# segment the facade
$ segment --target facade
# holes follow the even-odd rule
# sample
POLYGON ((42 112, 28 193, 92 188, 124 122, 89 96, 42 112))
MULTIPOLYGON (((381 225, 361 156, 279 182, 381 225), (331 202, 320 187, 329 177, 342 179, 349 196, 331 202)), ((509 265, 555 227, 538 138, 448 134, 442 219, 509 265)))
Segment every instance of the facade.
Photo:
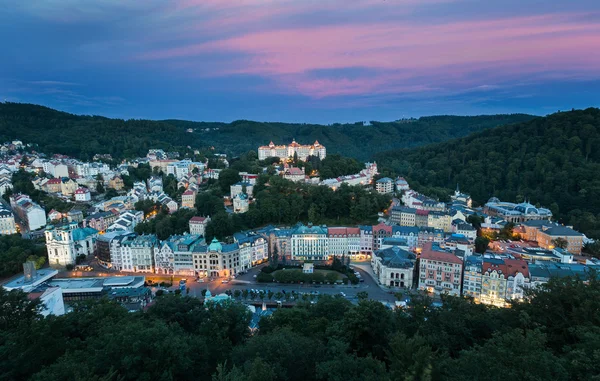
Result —
POLYGON ((484 258, 482 268, 481 295, 480 299, 481 303, 493 305, 500 307, 506 307, 511 299, 522 299, 524 290, 529 284, 530 277, 527 262, 522 260, 510 259, 506 259, 484 258))
POLYGON ((223 277, 227 277, 235 275, 245 271, 250 268, 250 263, 248 259, 241 258, 240 249, 237 243, 231 244, 224 244, 215 239, 207 246, 204 244, 196 245, 192 248, 193 254, 193 263, 195 272, 197 276, 223 277))
POLYGON ((300 223, 291 231, 291 258, 294 260, 327 260, 329 257, 327 231, 327 227, 314 226, 310 224, 306 226, 300 223))
POLYGON ((464 236, 468 239, 472 241, 476 240, 477 234, 477 229, 472 226, 471 224, 465 223, 459 223, 455 226, 454 230, 456 234, 459 234, 464 236))
POLYGON ((83 222, 83 227, 90 227, 97 230, 101 232, 106 231, 109 227, 111 225, 118 219, 118 214, 108 211, 106 212, 99 212, 88 216, 83 222))
POLYGON ((82 255, 89 255, 95 253, 95 244, 98 231, 92 228, 78 228, 77 222, 72 222, 68 224, 60 227, 48 226, 45 232, 46 246, 48 254, 48 258, 50 266, 62 267, 68 265, 75 265, 77 256, 82 255))
POLYGON ((373 241, 372 246, 372 250, 375 251, 380 249, 384 239, 392 237, 393 233, 393 229, 392 226, 387 225, 383 223, 379 223, 379 224, 372 227, 372 237, 373 241))
POLYGON ((82 202, 87 202, 91 201, 91 194, 89 190, 90 189, 84 188, 79 188, 74 191, 75 196, 75 201, 82 202))
POLYGON ((241 232, 234 234, 234 241, 237 243, 240 250, 240 265, 243 271, 250 267, 247 266, 254 266, 267 261, 269 256, 267 236, 253 232, 241 232))
POLYGON ((545 249, 554 249, 555 245, 555 240, 559 238, 564 239, 567 243, 567 247, 565 248, 568 252, 579 255, 583 248, 583 235, 570 227, 549 221, 545 220, 530 220, 522 224, 525 230, 524 239, 531 241, 535 241, 541 247, 545 249))
POLYGON ((375 188, 378 193, 385 194, 392 193, 394 190, 394 182, 391 178, 387 177, 385 177, 376 181, 375 186, 375 188))
POLYGON ((46 225, 46 214, 44 209, 40 206, 32 201, 29 196, 22 194, 16 194, 10 197, 10 203, 13 210, 19 217, 29 231, 33 231, 41 228, 46 225))
POLYGON ((295 182, 301 182, 305 180, 305 174, 303 169, 295 167, 290 167, 284 171, 284 173, 283 177, 288 180, 295 182))
POLYGON ((496 216, 501 218, 508 222, 517 223, 515 224, 533 220, 550 220, 552 217, 552 213, 549 209, 543 208, 537 208, 533 205, 527 202, 525 202, 518 204, 507 202, 503 202, 498 199, 499 198, 493 197, 484 205, 484 213, 491 216, 496 216))
POLYGON ((416 209, 402 206, 396 206, 391 209, 390 216, 390 222, 402 226, 416 226, 416 209))
POLYGON ((443 230, 445 232, 452 232, 451 216, 444 212, 432 211, 428 213, 427 226, 431 228, 443 230))
POLYGON ((0 235, 9 235, 17 233, 14 216, 12 212, 1 203, 0 204, 0 235))
POLYGON ((378 282, 382 285, 392 288, 407 288, 409 289, 413 287, 413 276, 415 268, 416 256, 412 253, 398 246, 392 246, 388 248, 377 250, 373 253, 371 260, 372 268, 378 282))
POLYGON ((331 227, 327 229, 328 239, 328 243, 329 255, 334 256, 340 257, 349 253, 348 239, 348 235, 347 228, 343 227, 331 227))
POLYGON ((182 195, 182 207, 185 208, 194 208, 195 204, 196 192, 192 190, 188 189, 182 195))
POLYGON ((326 148, 316 141, 311 145, 300 145, 294 139, 290 145, 275 145, 272 141, 266 146, 262 146, 258 148, 258 156, 259 160, 264 160, 271 157, 278 157, 282 159, 288 159, 286 158, 297 156, 299 160, 306 161, 308 156, 314 156, 319 157, 322 161, 326 156, 326 148))
POLYGON ((463 286, 462 295, 467 297, 471 297, 479 304, 481 295, 482 270, 483 262, 483 256, 467 256, 464 262, 463 286))
POLYGON ((410 190, 410 188, 408 182, 402 177, 398 177, 395 182, 396 191, 401 192, 410 190))
POLYGON ((254 185, 248 182, 239 182, 230 186, 230 194, 232 199, 236 197, 238 194, 245 193, 250 197, 252 198, 254 185))
POLYGON ((446 251, 442 251, 439 246, 428 243, 423 248, 420 256, 419 279, 419 289, 428 291, 437 294, 447 293, 451 295, 459 296, 462 282, 462 273, 463 261, 452 253, 446 251))
POLYGON ((190 234, 198 235, 203 236, 205 235, 205 230, 206 226, 210 221, 210 217, 205 217, 195 216, 190 219, 189 224, 189 230, 190 234))
POLYGON ((182 236, 172 236, 168 239, 159 243, 154 248, 154 259, 156 273, 161 274, 174 274, 188 276, 195 276, 196 272, 194 264, 194 248, 199 245, 203 245, 204 241, 200 236, 187 234, 182 236))
POLYGON ((249 209, 249 199, 247 194, 243 193, 239 193, 234 197, 233 198, 233 209, 234 213, 244 213, 248 211, 249 209))
POLYGON ((62 178, 60 186, 60 191, 63 195, 67 196, 71 196, 75 194, 75 192, 79 187, 79 185, 73 180, 69 178, 62 178))

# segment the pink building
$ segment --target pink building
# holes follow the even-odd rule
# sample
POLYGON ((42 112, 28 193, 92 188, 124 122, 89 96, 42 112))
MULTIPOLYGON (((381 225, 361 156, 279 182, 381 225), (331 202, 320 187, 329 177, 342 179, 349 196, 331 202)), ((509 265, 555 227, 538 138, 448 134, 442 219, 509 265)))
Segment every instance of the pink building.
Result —
POLYGON ((438 294, 447 293, 451 295, 460 296, 462 280, 462 272, 463 262, 460 258, 449 252, 443 251, 438 246, 431 243, 426 243, 423 248, 420 256, 419 277, 419 289, 438 294))

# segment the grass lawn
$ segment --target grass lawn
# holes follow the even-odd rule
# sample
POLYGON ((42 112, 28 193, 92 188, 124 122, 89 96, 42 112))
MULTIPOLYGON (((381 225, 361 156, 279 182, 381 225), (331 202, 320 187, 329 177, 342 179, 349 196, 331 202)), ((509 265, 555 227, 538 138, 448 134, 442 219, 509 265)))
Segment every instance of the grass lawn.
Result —
POLYGON ((314 273, 320 273, 324 276, 326 277, 327 275, 331 273, 336 274, 337 278, 337 280, 343 280, 348 277, 345 276, 347 275, 344 275, 338 272, 331 270, 326 270, 316 269, 315 268, 314 273))

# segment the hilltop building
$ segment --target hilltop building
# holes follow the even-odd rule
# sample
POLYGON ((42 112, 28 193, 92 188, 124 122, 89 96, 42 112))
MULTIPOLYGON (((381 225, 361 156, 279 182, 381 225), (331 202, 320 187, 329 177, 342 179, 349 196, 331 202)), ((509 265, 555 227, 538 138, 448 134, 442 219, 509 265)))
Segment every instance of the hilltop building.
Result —
POLYGON ((284 159, 297 155, 298 160, 306 161, 308 156, 314 156, 319 157, 322 161, 326 156, 326 148, 317 141, 316 141, 311 145, 300 145, 294 139, 290 145, 275 145, 272 141, 266 146, 262 146, 258 148, 258 157, 260 161, 272 157, 277 157, 284 159))

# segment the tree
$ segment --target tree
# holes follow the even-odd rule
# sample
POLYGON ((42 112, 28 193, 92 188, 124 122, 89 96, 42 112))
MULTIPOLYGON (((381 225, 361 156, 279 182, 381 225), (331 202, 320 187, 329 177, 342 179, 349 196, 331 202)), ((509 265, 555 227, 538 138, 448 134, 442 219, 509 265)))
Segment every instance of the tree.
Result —
POLYGON ((366 291, 359 291, 356 295, 359 300, 364 300, 368 299, 368 292, 366 291))
POLYGON ((552 240, 552 243, 556 248, 565 249, 568 247, 568 242, 565 238, 559 237, 555 238, 557 239, 552 240))
POLYGON ((276 245, 274 245, 271 257, 271 264, 270 262, 271 267, 276 269, 278 266, 279 261, 278 246, 276 245))
POLYGON ((234 169, 224 169, 220 172, 218 181, 220 188, 224 194, 228 194, 230 191, 230 186, 237 183, 241 181, 241 178, 238 171, 234 169))
POLYGON ((484 237, 476 237, 475 242, 475 251, 482 254, 486 252, 487 251, 490 240, 488 238, 484 237))

